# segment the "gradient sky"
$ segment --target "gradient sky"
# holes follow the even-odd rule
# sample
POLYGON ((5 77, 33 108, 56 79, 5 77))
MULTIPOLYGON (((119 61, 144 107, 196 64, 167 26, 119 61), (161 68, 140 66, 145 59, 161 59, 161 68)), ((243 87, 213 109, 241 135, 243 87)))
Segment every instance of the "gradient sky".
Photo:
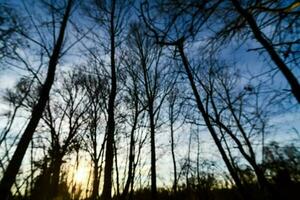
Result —
MULTIPOLYGON (((269 125, 273 127, 268 130, 269 133, 266 137, 266 141, 278 141, 281 145, 292 142, 300 148, 300 136, 295 133, 300 131, 300 118, 299 107, 296 107, 284 113, 284 108, 279 112, 272 115, 269 120, 269 125)), ((264 61, 268 56, 264 54, 258 56, 258 52, 246 51, 250 48, 260 46, 252 40, 237 48, 238 45, 233 40, 222 52, 221 58, 228 61, 235 61, 236 64, 242 72, 249 70, 254 74, 258 74, 265 70, 267 70, 269 66, 264 61)), ((169 151, 170 147, 168 146, 170 137, 168 132, 164 132, 161 130, 157 135, 158 140, 157 141, 157 151, 158 159, 157 163, 158 183, 161 187, 165 184, 170 185, 172 178, 172 174, 171 155, 169 151)), ((200 145, 201 153, 200 157, 203 159, 210 159, 216 162, 220 165, 220 169, 224 169, 224 164, 220 160, 220 156, 211 138, 206 129, 200 129, 199 134, 201 143, 200 145)), ((10 68, 0 71, 0 96, 2 96, 7 88, 12 88, 20 76, 23 72, 14 68, 10 68)), ((189 134, 185 134, 190 131, 188 126, 178 129, 175 136, 178 143, 176 149, 177 160, 179 160, 187 155, 188 144, 189 140, 189 134)), ((273 83, 273 87, 284 88, 287 86, 286 82, 279 72, 274 79, 277 80, 273 83)), ((7 108, 7 104, 0 97, 0 116, 7 108)), ((147 166, 149 166, 150 161, 149 149, 147 146, 144 151, 145 155, 149 155, 144 157, 145 162, 148 162, 147 166)), ((261 145, 258 137, 256 149, 260 152, 261 145)), ((197 148, 196 143, 193 141, 192 148, 194 152, 197 148)), ((197 53, 197 49, 195 46, 191 51, 192 52, 197 53)), ((76 63, 81 59, 76 60, 72 59, 72 63, 76 63)), ((0 125, 5 122, 1 118, 0 125)), ((17 3, 19 0, 13 0, 12 2, 17 3)), ((290 101, 295 104, 295 99, 290 101)), ((5 0, 1 0, 1 2, 6 2, 5 0)), ((258 153, 258 159, 260 156, 258 153)))

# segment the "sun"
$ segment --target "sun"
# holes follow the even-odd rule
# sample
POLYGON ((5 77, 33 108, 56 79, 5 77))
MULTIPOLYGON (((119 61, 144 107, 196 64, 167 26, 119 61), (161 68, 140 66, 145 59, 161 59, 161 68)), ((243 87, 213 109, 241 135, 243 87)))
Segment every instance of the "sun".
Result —
POLYGON ((88 177, 88 173, 86 168, 82 167, 80 167, 75 173, 75 174, 74 178, 76 182, 81 184, 85 183, 88 177))

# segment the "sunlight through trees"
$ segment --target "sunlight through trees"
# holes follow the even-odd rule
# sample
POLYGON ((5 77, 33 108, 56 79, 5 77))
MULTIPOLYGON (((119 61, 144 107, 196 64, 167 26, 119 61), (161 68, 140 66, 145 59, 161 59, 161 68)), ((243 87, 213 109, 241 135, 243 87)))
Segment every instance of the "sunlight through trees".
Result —
POLYGON ((300 3, 295 0, 209 0, 7 0, 0 3, 0 200, 192 200, 225 200, 229 199, 250 200, 271 200, 294 199, 299 196, 300 178, 300 87, 299 83, 300 71, 300 3))

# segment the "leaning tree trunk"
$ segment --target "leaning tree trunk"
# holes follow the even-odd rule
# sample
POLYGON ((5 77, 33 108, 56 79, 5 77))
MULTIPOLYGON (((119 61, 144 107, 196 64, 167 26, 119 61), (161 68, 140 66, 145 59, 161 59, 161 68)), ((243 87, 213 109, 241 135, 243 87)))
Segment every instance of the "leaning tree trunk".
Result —
POLYGON ((19 143, 9 164, 4 174, 0 184, 0 199, 7 200, 10 195, 10 190, 15 180, 25 154, 36 128, 42 115, 47 102, 49 98, 49 94, 54 80, 56 68, 59 58, 64 38, 66 28, 71 9, 73 0, 69 0, 64 14, 58 38, 55 45, 51 56, 49 61, 48 68, 47 76, 45 81, 41 88, 39 98, 37 104, 33 108, 31 115, 31 118, 23 134, 20 139, 19 143))
POLYGON ((201 113, 207 127, 217 147, 228 170, 236 185, 242 196, 245 200, 249 199, 238 175, 234 168, 231 164, 221 143, 214 128, 213 127, 209 118, 209 116, 206 112, 203 104, 196 86, 187 58, 183 49, 183 41, 179 41, 177 45, 179 52, 181 58, 191 86, 193 92, 196 100, 197 106, 200 112, 201 113))
POLYGON ((282 73, 288 82, 291 88, 291 90, 296 99, 297 99, 298 103, 300 103, 300 87, 299 83, 297 79, 291 71, 278 54, 275 50, 271 43, 268 40, 261 30, 259 28, 254 18, 251 13, 244 9, 242 7, 238 0, 231 0, 238 13, 246 20, 256 39, 266 50, 273 61, 278 68, 282 73))
MULTIPOLYGON (((228 100, 228 107, 236 123, 238 128, 242 135, 245 141, 245 143, 248 148, 250 155, 246 155, 245 157, 246 152, 243 151, 243 147, 242 145, 238 145, 238 147, 245 158, 250 164, 253 168, 255 173, 256 174, 259 185, 265 196, 264 198, 267 199, 272 199, 272 195, 273 195, 277 192, 274 192, 269 182, 265 176, 263 171, 258 165, 256 161, 255 154, 253 148, 249 139, 240 121, 236 115, 230 99, 230 96, 227 90, 226 92, 226 96, 228 100)), ((235 137, 234 133, 231 135, 235 137)))

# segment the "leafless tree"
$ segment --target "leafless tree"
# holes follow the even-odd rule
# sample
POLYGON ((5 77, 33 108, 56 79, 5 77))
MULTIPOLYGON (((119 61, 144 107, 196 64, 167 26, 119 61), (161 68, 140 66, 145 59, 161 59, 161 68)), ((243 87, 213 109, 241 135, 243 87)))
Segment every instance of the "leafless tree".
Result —
POLYGON ((55 73, 57 64, 59 60, 65 33, 68 21, 70 15, 73 2, 72 0, 68 0, 65 11, 63 15, 60 30, 49 60, 48 70, 46 79, 40 91, 39 99, 37 103, 33 108, 31 118, 19 142, 17 149, 16 149, 12 158, 7 168, 1 181, 0 187, 1 195, 3 199, 8 199, 10 192, 11 187, 14 182, 24 156, 28 146, 31 140, 38 123, 41 118, 47 102, 48 100, 51 87, 54 81, 55 73))
POLYGON ((157 192, 156 179, 156 155, 155 138, 156 130, 158 127, 158 122, 162 106, 172 86, 171 82, 167 78, 167 74, 170 71, 163 67, 166 65, 166 60, 162 59, 163 55, 162 49, 154 43, 154 41, 150 38, 146 37, 145 33, 142 28, 138 27, 142 25, 135 23, 131 25, 131 34, 129 40, 130 48, 131 46, 132 56, 138 61, 136 70, 142 71, 141 72, 138 77, 141 82, 143 86, 143 90, 145 95, 143 101, 144 106, 147 107, 147 112, 149 117, 149 121, 151 150, 151 184, 152 198, 156 199, 157 192))
MULTIPOLYGON (((237 148, 253 169, 257 177, 260 188, 268 195, 264 198, 271 198, 269 196, 273 193, 269 183, 266 178, 263 171, 259 166, 256 159, 256 154, 252 144, 253 142, 249 139, 255 135, 260 135, 265 125, 264 118, 265 118, 263 110, 261 105, 257 103, 260 93, 258 87, 256 88, 246 85, 239 90, 237 89, 236 85, 238 85, 239 80, 234 72, 230 72, 230 68, 213 61, 208 63, 209 69, 200 77, 195 73, 196 80, 206 93, 206 111, 212 121, 220 130, 224 141, 227 134, 231 140, 237 145, 237 148), (208 74, 207 79, 206 79, 204 74, 208 74)), ((264 103, 260 103, 263 105, 267 105, 268 98, 264 96, 264 103)), ((230 156, 233 165, 235 165, 231 155, 230 156)), ((269 98, 270 105, 273 98, 269 98)), ((228 144, 226 142, 225 144, 229 150, 228 144)))
POLYGON ((181 123, 178 119, 182 114, 181 115, 182 107, 182 103, 178 102, 180 101, 180 91, 176 86, 174 87, 173 87, 169 94, 167 98, 168 104, 168 117, 170 129, 170 133, 171 139, 170 141, 172 158, 173 164, 174 176, 173 185, 174 195, 176 195, 178 184, 178 177, 177 173, 175 149, 176 145, 175 140, 175 135, 174 135, 177 128, 181 126, 179 125, 178 124, 176 128, 176 121, 177 123, 181 123))
MULTIPOLYGON (((87 6, 89 14, 101 28, 105 30, 100 32, 105 35, 106 35, 109 40, 105 45, 105 50, 108 54, 110 58, 109 65, 110 72, 108 74, 110 78, 110 87, 107 108, 106 142, 105 158, 104 181, 102 196, 102 198, 107 199, 111 199, 112 179, 113 168, 114 152, 113 148, 114 142, 114 138, 116 129, 115 120, 115 109, 116 105, 115 102, 118 88, 117 85, 118 79, 117 74, 119 65, 116 57, 117 49, 120 45, 122 33, 125 25, 125 18, 129 16, 129 6, 132 1, 121 1, 117 0, 107 1, 99 1, 97 0, 89 2, 91 4, 87 6)), ((99 37, 102 38, 103 36, 99 37)))
POLYGON ((91 158, 93 165, 93 179, 91 199, 97 199, 99 195, 99 190, 100 178, 103 167, 102 162, 104 154, 105 140, 104 134, 105 130, 104 129, 106 121, 106 112, 107 106, 106 102, 108 95, 108 90, 107 85, 108 81, 105 77, 101 72, 102 67, 100 67, 97 59, 91 58, 86 67, 82 65, 78 71, 78 75, 81 81, 81 87, 83 87, 88 100, 86 105, 85 114, 84 114, 88 121, 86 128, 86 132, 83 136, 85 143, 82 148, 88 152, 91 158))
POLYGON ((291 2, 291 4, 286 7, 282 7, 284 2, 282 1, 276 2, 270 1, 254 2, 245 9, 243 4, 238 0, 231 0, 231 2, 240 17, 238 19, 239 25, 244 26, 244 23, 248 25, 250 30, 254 36, 257 41, 262 45, 263 49, 267 52, 271 59, 277 67, 281 72, 291 87, 291 91, 299 103, 300 101, 300 86, 298 80, 296 76, 288 66, 288 61, 284 61, 284 57, 286 58, 290 56, 290 54, 297 54, 297 51, 293 50, 299 45, 299 38, 291 39, 285 35, 286 31, 284 27, 286 27, 290 32, 297 31, 296 22, 299 17, 293 12, 298 12, 293 10, 297 6, 295 2, 291 2), (264 30, 265 28, 271 26, 275 26, 275 28, 272 32, 270 37, 268 37, 264 30), (287 50, 282 53, 282 57, 279 52, 282 50, 277 50, 277 48, 284 48, 287 50), (263 18, 259 17, 265 15, 263 18), (271 11, 271 14, 267 13, 271 11), (275 35, 279 34, 279 36, 275 35))
POLYGON ((86 92, 81 85, 81 79, 75 72, 71 72, 63 75, 61 82, 58 82, 59 87, 55 89, 48 102, 45 114, 42 118, 47 127, 51 135, 51 143, 49 151, 50 165, 50 185, 49 196, 55 198, 58 194, 58 190, 61 166, 63 162, 63 159, 66 155, 79 148, 81 144, 78 136, 86 124, 87 120, 85 114, 86 110, 85 108, 90 106, 90 101, 86 97, 86 92))
MULTIPOLYGON (((177 27, 176 20, 177 19, 176 14, 171 16, 169 20, 166 22, 166 26, 162 28, 157 28, 148 13, 144 13, 144 8, 149 5, 145 4, 141 7, 144 21, 147 27, 153 34, 152 36, 156 39, 157 43, 167 46, 173 46, 177 52, 182 61, 183 67, 186 73, 190 86, 194 95, 197 107, 202 116, 205 123, 225 163, 229 172, 234 180, 242 195, 244 199, 248 199, 247 195, 240 179, 237 173, 231 163, 226 153, 224 148, 221 143, 217 133, 207 112, 205 109, 205 106, 197 87, 191 65, 185 52, 184 48, 186 37, 185 32, 178 28, 183 25, 179 21, 179 27, 177 27), (170 33, 175 30, 174 36, 170 33), (178 29, 182 31, 176 32, 177 28, 178 29)), ((203 15, 203 19, 200 20, 203 22, 205 22, 209 16, 203 15)), ((218 3, 218 1, 216 4, 212 4, 212 11, 218 3)), ((203 23, 200 23, 199 29, 203 23)), ((205 5, 205 1, 201 3, 205 5)))
MULTIPOLYGON (((139 119, 141 115, 145 110, 145 106, 142 105, 141 100, 141 84, 139 78, 139 74, 136 70, 137 61, 129 56, 124 58, 124 65, 127 69, 126 71, 128 75, 126 82, 125 90, 126 94, 126 103, 131 113, 129 116, 130 118, 129 123, 130 129, 129 138, 130 136, 129 149, 129 153, 128 168, 127 177, 123 191, 120 199, 127 199, 130 187, 133 188, 134 180, 134 170, 135 166, 136 154, 135 150, 137 146, 136 144, 137 140, 136 134, 139 124, 139 119)), ((128 51, 130 52, 130 48, 128 51)))

